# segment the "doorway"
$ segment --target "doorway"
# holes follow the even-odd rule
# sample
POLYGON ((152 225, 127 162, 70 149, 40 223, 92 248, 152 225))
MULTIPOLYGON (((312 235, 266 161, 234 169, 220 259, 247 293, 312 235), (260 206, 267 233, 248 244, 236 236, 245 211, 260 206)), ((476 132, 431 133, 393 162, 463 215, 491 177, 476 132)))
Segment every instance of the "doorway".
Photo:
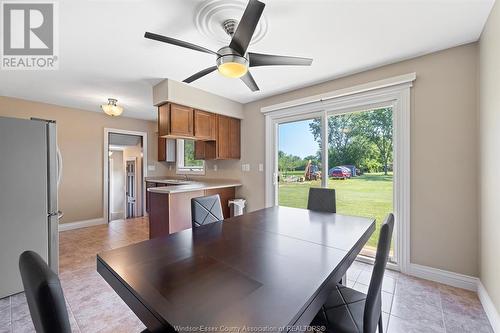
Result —
POLYGON ((145 178, 147 175, 146 163, 147 159, 147 134, 142 132, 134 132, 121 130, 105 129, 104 146, 104 155, 107 161, 104 165, 103 203, 105 220, 109 221, 131 219, 143 216, 145 211, 145 178))

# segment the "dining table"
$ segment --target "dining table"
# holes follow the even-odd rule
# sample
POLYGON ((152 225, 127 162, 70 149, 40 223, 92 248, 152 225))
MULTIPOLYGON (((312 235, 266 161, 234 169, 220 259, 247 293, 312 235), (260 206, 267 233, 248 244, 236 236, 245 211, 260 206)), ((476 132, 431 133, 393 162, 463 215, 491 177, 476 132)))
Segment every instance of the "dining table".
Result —
POLYGON ((309 330, 311 321, 347 271, 375 230, 375 219, 280 206, 273 206, 199 227, 182 231, 97 254, 97 271, 151 332, 289 332, 309 330))

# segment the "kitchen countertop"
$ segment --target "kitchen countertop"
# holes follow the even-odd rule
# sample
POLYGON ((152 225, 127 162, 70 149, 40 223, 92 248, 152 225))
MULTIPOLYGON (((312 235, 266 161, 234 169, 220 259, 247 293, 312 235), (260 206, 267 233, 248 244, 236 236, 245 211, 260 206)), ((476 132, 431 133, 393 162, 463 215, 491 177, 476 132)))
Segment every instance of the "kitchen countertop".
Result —
MULTIPOLYGON (((154 193, 166 194, 173 193, 177 193, 194 191, 201 190, 215 189, 219 188, 236 187, 242 186, 241 182, 234 180, 211 180, 201 181, 195 180, 197 181, 188 181, 187 180, 187 184, 175 185, 170 185, 162 187, 156 187, 148 188, 147 191, 154 193)), ((150 182, 163 183, 167 184, 174 179, 147 179, 146 181, 150 182)), ((181 182, 186 182, 185 180, 179 180, 175 180, 181 182)))

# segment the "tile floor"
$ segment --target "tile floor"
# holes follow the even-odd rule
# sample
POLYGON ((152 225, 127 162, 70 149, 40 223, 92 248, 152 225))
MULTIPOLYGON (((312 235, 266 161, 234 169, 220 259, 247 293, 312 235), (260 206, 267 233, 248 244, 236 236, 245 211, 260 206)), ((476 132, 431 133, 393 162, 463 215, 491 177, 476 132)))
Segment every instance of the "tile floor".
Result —
MULTIPOLYGON (((73 332, 91 333, 98 332, 135 333, 145 329, 143 325, 125 304, 100 276, 95 269, 95 254, 102 251, 119 247, 144 240, 148 238, 147 218, 139 218, 125 221, 114 221, 108 226, 98 226, 62 232, 60 234, 60 276, 67 303, 73 332)), ((383 285, 382 306, 385 331, 389 333, 436 332, 484 332, 493 333, 483 309, 475 293, 408 276, 387 270, 383 285)), ((25 297, 23 293, 0 300, 0 333, 34 332, 25 297)), ((356 262, 349 270, 347 276, 348 286, 366 293, 371 274, 371 266, 356 262)))

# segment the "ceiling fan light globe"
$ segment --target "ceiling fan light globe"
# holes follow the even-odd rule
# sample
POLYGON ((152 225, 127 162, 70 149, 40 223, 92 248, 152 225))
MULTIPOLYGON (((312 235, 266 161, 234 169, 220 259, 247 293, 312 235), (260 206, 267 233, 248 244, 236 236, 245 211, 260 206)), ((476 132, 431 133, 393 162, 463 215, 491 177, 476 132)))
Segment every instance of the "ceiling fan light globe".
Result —
POLYGON ((217 66, 219 73, 226 77, 231 78, 239 78, 245 75, 248 71, 248 62, 246 58, 240 56, 232 55, 226 55, 228 56, 223 56, 217 59, 217 66))

